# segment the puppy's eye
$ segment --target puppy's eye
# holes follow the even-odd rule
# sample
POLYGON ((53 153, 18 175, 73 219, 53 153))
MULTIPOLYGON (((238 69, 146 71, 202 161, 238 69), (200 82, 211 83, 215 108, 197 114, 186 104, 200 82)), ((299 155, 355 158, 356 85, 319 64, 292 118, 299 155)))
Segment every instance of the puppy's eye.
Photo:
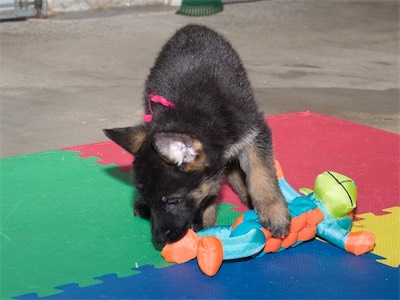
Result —
POLYGON ((181 200, 181 199, 177 197, 166 197, 164 196, 161 198, 162 202, 163 202, 167 204, 176 204, 182 201, 181 200))

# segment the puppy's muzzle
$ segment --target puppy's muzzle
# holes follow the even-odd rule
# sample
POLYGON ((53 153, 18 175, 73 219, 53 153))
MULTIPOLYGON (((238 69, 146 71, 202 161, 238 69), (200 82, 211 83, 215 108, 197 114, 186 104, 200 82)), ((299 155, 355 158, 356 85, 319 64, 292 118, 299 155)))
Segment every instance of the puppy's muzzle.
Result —
POLYGON ((154 229, 153 232, 153 236, 154 242, 160 244, 171 243, 175 242, 179 240, 184 236, 188 229, 184 230, 165 229, 165 230, 154 229))

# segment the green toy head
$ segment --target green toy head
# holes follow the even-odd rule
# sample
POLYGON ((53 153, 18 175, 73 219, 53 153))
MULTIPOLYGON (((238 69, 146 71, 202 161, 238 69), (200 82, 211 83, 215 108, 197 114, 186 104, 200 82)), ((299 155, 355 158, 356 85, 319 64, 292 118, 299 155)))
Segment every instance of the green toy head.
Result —
POLYGON ((322 202, 329 213, 329 214, 335 218, 340 218, 344 217, 352 211, 356 207, 357 195, 357 188, 355 182, 351 179, 341 174, 334 172, 327 171, 317 176, 314 188, 314 194, 318 200, 322 202))

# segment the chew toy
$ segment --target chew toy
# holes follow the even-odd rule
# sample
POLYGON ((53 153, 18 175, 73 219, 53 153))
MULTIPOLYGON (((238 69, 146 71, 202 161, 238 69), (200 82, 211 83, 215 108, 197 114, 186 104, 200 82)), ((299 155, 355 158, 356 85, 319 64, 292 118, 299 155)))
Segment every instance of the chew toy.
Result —
POLYGON ((277 238, 272 236, 269 230, 263 228, 255 211, 250 210, 239 216, 232 226, 216 226, 204 229, 196 233, 191 230, 178 242, 166 245, 161 253, 166 261, 178 263, 184 263, 197 257, 198 264, 203 273, 209 276, 216 275, 223 261, 243 258, 260 257, 268 253, 282 251, 290 247, 294 247, 317 236, 343 249, 356 255, 360 255, 374 249, 375 238, 370 232, 350 232, 352 225, 352 212, 356 206, 357 194, 357 189, 353 180, 341 174, 327 171, 317 176, 314 187, 314 191, 304 188, 299 190, 306 195, 299 194, 286 180, 280 165, 276 161, 277 174, 279 186, 287 203, 291 218, 291 224, 289 234, 284 238, 277 238))

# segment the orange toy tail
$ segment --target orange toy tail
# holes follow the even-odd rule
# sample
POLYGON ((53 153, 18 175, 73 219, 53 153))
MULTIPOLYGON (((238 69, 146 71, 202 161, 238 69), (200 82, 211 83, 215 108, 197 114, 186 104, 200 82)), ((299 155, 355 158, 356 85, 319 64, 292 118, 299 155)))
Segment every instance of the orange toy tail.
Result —
POLYGON ((198 244, 197 257, 198 264, 202 272, 208 276, 212 276, 216 275, 220 268, 222 264, 223 260, 223 248, 221 240, 215 237, 209 236, 200 239, 198 244))
POLYGON ((197 245, 200 238, 193 230, 189 229, 185 236, 180 240, 174 243, 168 244, 162 250, 161 254, 166 261, 170 262, 174 262, 179 264, 184 263, 196 258, 197 254, 197 245))

